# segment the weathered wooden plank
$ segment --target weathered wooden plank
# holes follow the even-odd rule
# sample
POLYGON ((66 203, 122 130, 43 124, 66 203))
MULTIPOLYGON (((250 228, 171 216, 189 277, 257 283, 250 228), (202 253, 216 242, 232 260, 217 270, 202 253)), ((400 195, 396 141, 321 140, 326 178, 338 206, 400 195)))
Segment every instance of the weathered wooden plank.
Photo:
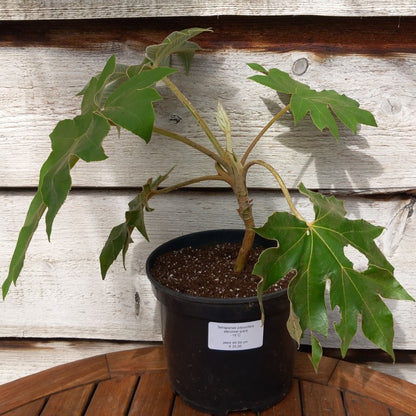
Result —
MULTIPOLYGON (((297 78, 314 86, 323 86, 341 91, 360 101, 363 107, 373 111, 379 124, 378 128, 362 127, 356 136, 344 130, 346 137, 338 143, 326 133, 321 133, 305 121, 293 128, 289 115, 281 126, 272 128, 252 155, 282 167, 282 175, 289 187, 296 187, 301 179, 308 187, 326 189, 342 189, 373 192, 413 189, 416 182, 416 155, 414 138, 416 103, 412 98, 416 93, 416 81, 413 69, 416 64, 416 55, 412 54, 379 58, 358 55, 342 56, 324 56, 309 52, 269 53, 228 50, 196 57, 192 78, 179 75, 173 78, 182 87, 188 80, 192 83, 185 88, 196 106, 208 119, 215 133, 220 133, 214 122, 214 112, 219 98, 232 119, 236 153, 241 154, 249 142, 280 107, 274 92, 247 79, 252 73, 245 63, 255 60, 268 67, 277 66, 291 73, 298 59, 307 59, 309 66, 307 72, 297 78), (214 84, 220 86, 216 92, 214 84)), ((88 80, 88 74, 92 74, 105 63, 112 51, 82 51, 58 48, 1 48, 4 76, 0 82, 0 153, 4 155, 0 169, 0 187, 36 186, 40 167, 50 151, 49 134, 60 119, 77 115, 79 99, 74 96, 88 80)), ((167 184, 214 171, 210 160, 192 151, 185 153, 183 145, 155 137, 150 145, 123 132, 120 140, 115 131, 104 146, 109 159, 98 164, 79 163, 73 171, 74 186, 128 187, 141 185, 151 176, 165 173, 173 166, 177 166, 167 184), (162 154, 157 150, 161 144, 165 149, 162 154)), ((172 97, 156 104, 159 117, 158 126, 175 130, 206 143, 195 124, 172 97)), ((276 186, 272 177, 259 168, 253 168, 249 176, 250 186, 266 188, 276 186)), ((127 44, 120 54, 121 61, 133 63, 141 55, 127 44)), ((218 186, 218 182, 205 184, 210 187, 218 186)))
POLYGON ((301 400, 299 388, 299 380, 294 379, 290 390, 287 396, 279 404, 279 408, 274 407, 266 410, 261 414, 264 416, 279 416, 283 415, 300 416, 302 415, 301 404, 301 400))
POLYGON ((80 385, 107 379, 109 376, 104 355, 88 358, 88 365, 86 360, 57 367, 49 371, 40 373, 0 386, 0 395, 2 399, 0 403, 0 413, 4 413, 30 401, 39 399, 54 393, 80 385))
POLYGON ((191 408, 185 404, 180 396, 176 396, 174 406, 172 412, 172 416, 204 416, 207 414, 205 413, 191 408))
POLYGON ((415 15, 415 10, 411 0, 402 0, 394 2, 382 1, 357 1, 352 4, 344 0, 339 0, 324 4, 317 0, 311 1, 301 0, 295 3, 289 0, 283 0, 278 4, 264 0, 251 0, 247 1, 235 0, 224 3, 218 0, 201 2, 195 0, 178 3, 171 1, 125 1, 106 0, 70 1, 54 0, 42 1, 38 0, 29 2, 22 0, 17 1, 4 0, 0 1, 0 20, 55 19, 79 19, 135 17, 195 16, 246 15, 335 15, 358 16, 415 15))
POLYGON ((331 387, 313 383, 306 381, 302 381, 301 385, 303 402, 302 403, 304 413, 310 416, 344 416, 346 413, 343 405, 341 393, 338 389, 331 387))
POLYGON ((288 52, 296 50, 316 52, 323 55, 346 54, 354 53, 359 54, 383 55, 398 53, 414 53, 416 42, 416 17, 359 17, 351 18, 327 16, 258 16, 190 17, 178 17, 171 19, 121 19, 85 20, 27 21, 3 21, 0 27, 0 47, 40 47, 59 48, 120 53, 126 49, 139 51, 144 49, 148 44, 159 43, 172 31, 188 27, 208 27, 213 29, 212 33, 198 36, 198 42, 204 50, 217 51, 226 49, 247 50, 254 52, 288 52))
MULTIPOLYGON (((50 340, 16 339, 0 339, 0 385, 64 364, 100 355, 108 354, 112 357, 111 352, 124 351, 131 349, 137 349, 141 347, 147 347, 154 344, 135 342, 115 342, 76 339, 70 340, 50 340)), ((111 367, 112 372, 116 371, 111 367)))
POLYGON ((10 411, 2 415, 5 416, 19 416, 38 415, 42 409, 46 400, 46 399, 42 398, 35 401, 22 406, 16 409, 10 411))
POLYGON ((384 405, 371 399, 366 398, 361 396, 357 394, 353 394, 347 391, 344 395, 344 401, 348 414, 354 415, 356 414, 360 414, 368 416, 390 416, 389 409, 384 405))
POLYGON ((321 384, 327 384, 339 360, 327 357, 323 357, 319 365, 319 372, 316 372, 313 367, 312 363, 308 354, 298 354, 296 357, 294 369, 294 377, 304 380, 310 381, 314 383, 321 384))
POLYGON ((393 378, 384 374, 371 372, 373 371, 363 366, 340 361, 331 379, 329 384, 335 387, 347 390, 381 402, 387 405, 407 413, 412 414, 416 413, 416 385, 411 385, 402 380, 393 378))
POLYGON ((55 416, 58 414, 61 416, 82 416, 93 391, 96 386, 93 384, 77 387, 73 389, 63 391, 53 395, 49 398, 47 403, 42 412, 42 416, 55 416))
POLYGON ((100 415, 105 416, 120 415, 124 415, 128 409, 137 381, 137 376, 133 375, 120 378, 116 378, 100 382, 96 389, 86 412, 85 411, 85 416, 91 416, 100 415))
POLYGON ((141 374, 150 371, 158 371, 165 370, 167 366, 165 359, 163 348, 145 348, 141 349, 136 349, 129 351, 124 351, 109 353, 107 355, 107 360, 110 373, 112 377, 122 376, 126 374, 141 374))
POLYGON ((174 394, 170 386, 168 378, 167 371, 159 372, 147 373, 140 377, 140 382, 132 401, 128 415, 132 416, 137 415, 162 416, 170 416, 172 405, 174 398, 174 394))
MULTIPOLYGON (((78 337, 127 340, 160 340, 159 311, 144 271, 145 259, 152 249, 162 242, 181 234, 211 228, 241 228, 232 196, 228 193, 206 192, 179 192, 152 201, 153 212, 148 214, 148 232, 151 240, 148 244, 142 237, 134 236, 136 242, 127 256, 127 272, 119 260, 110 271, 106 281, 102 282, 99 273, 98 256, 111 227, 121 222, 128 202, 135 194, 128 192, 77 192, 71 195, 56 221, 52 237, 52 245, 48 243, 42 229, 35 235, 26 260, 26 265, 16 288, 12 288, 5 302, 0 303, 0 313, 2 317, 0 336, 31 337, 78 337)), ((387 200, 354 197, 346 199, 346 208, 352 218, 362 216, 368 220, 388 228, 380 240, 386 254, 395 266, 397 279, 412 293, 416 293, 415 281, 411 272, 416 241, 415 224, 411 201, 398 198, 387 200)), ((2 192, 0 200, 0 217, 8 220, 0 222, 0 276, 4 279, 17 234, 30 198, 28 193, 20 197, 18 192, 2 192)), ((389 302, 396 316, 396 348, 415 348, 415 304, 410 302, 389 302)), ((284 200, 272 192, 256 192, 251 193, 255 204, 257 223, 261 224, 274 209, 287 209, 284 200)), ((299 210, 310 218, 311 213, 303 198, 295 197, 299 210)), ((324 344, 329 347, 338 345, 338 341, 332 330, 324 344)), ((370 346, 360 336, 353 346, 357 348, 370 346)))

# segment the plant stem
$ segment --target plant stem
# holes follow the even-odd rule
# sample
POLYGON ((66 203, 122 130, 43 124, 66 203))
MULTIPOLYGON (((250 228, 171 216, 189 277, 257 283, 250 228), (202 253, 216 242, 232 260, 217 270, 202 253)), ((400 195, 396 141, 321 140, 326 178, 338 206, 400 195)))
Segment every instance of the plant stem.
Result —
POLYGON ((203 176, 178 183, 174 185, 168 186, 168 187, 152 191, 152 196, 162 194, 168 193, 175 190, 197 183, 199 183, 205 181, 212 181, 217 180, 226 182, 230 185, 230 180, 226 177, 228 176, 216 175, 205 175, 207 176, 203 176))
POLYGON ((302 221, 307 222, 299 212, 296 208, 291 198, 289 191, 286 186, 283 180, 276 170, 268 163, 261 160, 254 160, 245 165, 246 172, 252 165, 260 165, 264 167, 271 172, 274 177, 278 183, 285 197, 291 211, 298 219, 302 221))
POLYGON ((197 111, 192 104, 172 81, 168 77, 164 77, 163 81, 175 95, 178 99, 190 112, 202 129, 220 156, 224 155, 224 150, 210 129, 205 121, 197 111))
POLYGON ((220 156, 213 152, 207 148, 184 136, 170 131, 165 129, 154 126, 153 128, 153 132, 173 139, 183 143, 193 148, 215 160, 218 163, 223 166, 226 165, 225 160, 220 156))
POLYGON ((241 160, 242 164, 244 165, 249 155, 253 149, 271 126, 283 116, 290 108, 290 104, 289 104, 284 108, 271 119, 263 128, 256 137, 251 143, 247 149, 241 160))

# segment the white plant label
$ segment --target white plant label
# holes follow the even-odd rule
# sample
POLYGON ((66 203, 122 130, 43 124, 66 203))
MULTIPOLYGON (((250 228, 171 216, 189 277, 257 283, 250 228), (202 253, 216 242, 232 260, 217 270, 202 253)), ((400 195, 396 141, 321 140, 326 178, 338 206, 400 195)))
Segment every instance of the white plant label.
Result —
POLYGON ((208 348, 214 350, 232 351, 241 350, 247 350, 261 347, 263 344, 263 336, 264 328, 260 319, 256 321, 238 323, 231 323, 209 322, 208 329, 208 348))

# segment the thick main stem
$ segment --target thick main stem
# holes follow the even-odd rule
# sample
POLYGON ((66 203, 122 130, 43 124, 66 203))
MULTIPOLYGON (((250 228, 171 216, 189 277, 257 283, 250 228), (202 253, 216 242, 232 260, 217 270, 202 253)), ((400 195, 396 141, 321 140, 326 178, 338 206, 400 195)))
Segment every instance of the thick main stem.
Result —
POLYGON ((249 197, 246 182, 245 170, 240 161, 233 159, 231 164, 233 173, 232 177, 233 179, 232 188, 238 203, 238 212, 244 224, 245 230, 243 239, 235 264, 234 268, 236 272, 241 272, 244 268, 247 262, 248 256, 254 242, 255 234, 254 228, 255 224, 252 209, 252 202, 249 197))

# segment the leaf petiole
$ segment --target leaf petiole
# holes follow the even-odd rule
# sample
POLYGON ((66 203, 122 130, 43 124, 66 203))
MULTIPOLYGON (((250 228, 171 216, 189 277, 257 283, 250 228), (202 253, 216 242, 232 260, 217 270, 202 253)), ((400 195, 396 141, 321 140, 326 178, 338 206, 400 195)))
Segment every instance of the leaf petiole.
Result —
POLYGON ((245 167, 246 173, 250 167, 254 165, 258 165, 262 166, 268 170, 274 177, 278 183, 286 200, 288 204, 290 209, 295 217, 307 224, 309 224, 299 212, 296 208, 290 195, 289 191, 286 186, 283 180, 279 174, 271 165, 264 161, 260 160, 253 160, 246 164, 245 167))
POLYGON ((277 122, 284 114, 290 110, 290 104, 289 104, 285 107, 270 120, 263 128, 251 143, 247 149, 241 160, 242 165, 243 163, 244 165, 249 155, 253 149, 264 135, 270 128, 273 124, 277 122))
POLYGON ((188 99, 171 80, 167 76, 162 80, 174 94, 177 98, 189 111, 200 126, 216 150, 219 155, 223 156, 225 152, 206 122, 201 116, 188 99))

